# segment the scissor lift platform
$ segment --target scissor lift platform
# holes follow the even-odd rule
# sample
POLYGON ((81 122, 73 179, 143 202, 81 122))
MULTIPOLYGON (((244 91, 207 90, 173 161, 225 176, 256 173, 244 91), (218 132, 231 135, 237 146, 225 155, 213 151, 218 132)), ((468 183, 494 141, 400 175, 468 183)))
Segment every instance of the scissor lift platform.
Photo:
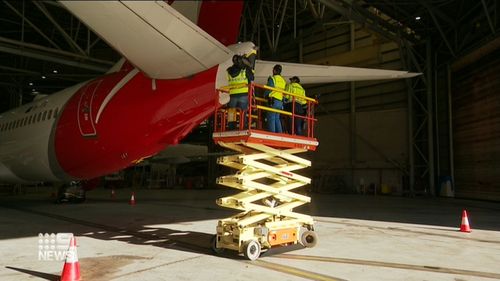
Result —
POLYGON ((300 148, 314 151, 319 144, 316 138, 302 136, 268 132, 262 130, 253 129, 249 130, 228 131, 220 132, 213 132, 213 139, 215 143, 255 143, 262 144, 273 147, 290 148, 300 148))
MULTIPOLYGON (((217 254, 227 249, 236 251, 251 260, 257 259, 261 252, 277 246, 285 246, 300 243, 308 248, 314 246, 318 240, 314 231, 314 222, 311 216, 295 212, 294 209, 310 202, 310 197, 293 191, 312 182, 310 178, 297 174, 296 171, 311 166, 311 162, 296 155, 303 152, 316 150, 319 143, 313 136, 314 117, 313 112, 315 100, 307 97, 308 109, 305 116, 297 116, 293 113, 273 109, 259 104, 263 99, 254 96, 255 87, 281 91, 281 90, 251 83, 249 87, 249 106, 247 110, 240 110, 236 115, 240 120, 234 120, 234 113, 229 113, 230 110, 222 108, 217 111, 213 139, 216 144, 236 152, 236 155, 218 157, 218 164, 237 170, 235 174, 217 178, 218 184, 237 189, 241 192, 234 195, 217 199, 217 204, 224 207, 235 209, 241 212, 231 217, 220 220, 216 228, 217 232, 212 241, 212 248, 217 254), (292 128, 291 134, 269 132, 262 129, 262 111, 277 112, 294 120, 301 118, 307 123, 306 136, 298 136, 292 128), (239 124, 235 130, 226 130, 229 121, 239 124)), ((289 94, 295 100, 293 94, 282 91, 284 94, 289 94)))
POLYGON ((255 130, 217 132, 213 134, 214 141, 218 144, 239 153, 235 155, 221 157, 216 161, 220 164, 237 170, 236 174, 228 176, 219 177, 216 183, 240 190, 238 194, 218 199, 217 204, 224 207, 240 210, 241 213, 219 221, 217 227, 217 233, 214 238, 212 248, 218 254, 226 249, 238 251, 251 260, 257 259, 261 252, 277 246, 285 246, 300 243, 309 248, 316 244, 317 238, 314 232, 314 222, 311 216, 294 212, 293 209, 310 202, 310 197, 291 191, 312 182, 309 178, 299 175, 294 171, 311 166, 311 162, 295 155, 310 150, 315 150, 318 145, 317 139, 255 130))

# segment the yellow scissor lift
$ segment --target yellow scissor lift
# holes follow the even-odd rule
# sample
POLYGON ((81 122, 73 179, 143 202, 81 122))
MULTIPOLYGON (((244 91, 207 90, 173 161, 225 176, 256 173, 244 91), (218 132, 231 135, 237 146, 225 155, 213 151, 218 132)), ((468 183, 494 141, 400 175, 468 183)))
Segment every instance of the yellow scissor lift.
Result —
POLYGON ((257 259, 262 251, 278 246, 285 246, 300 243, 306 247, 313 247, 318 240, 314 230, 314 222, 311 216, 294 212, 295 208, 310 202, 311 198, 293 191, 312 182, 309 178, 297 174, 296 171, 311 166, 311 162, 296 155, 316 148, 319 144, 313 135, 314 115, 314 106, 318 101, 307 97, 307 113, 302 116, 285 111, 273 109, 263 105, 265 100, 255 96, 255 88, 279 91, 291 97, 294 102, 296 95, 280 90, 253 83, 249 87, 249 105, 248 110, 238 112, 236 116, 249 118, 247 123, 241 117, 237 122, 237 130, 227 131, 228 110, 221 108, 216 112, 214 141, 221 146, 234 151, 239 154, 218 158, 218 163, 238 171, 233 175, 219 177, 216 183, 240 190, 237 194, 217 199, 217 205, 242 211, 231 217, 218 221, 217 232, 212 241, 212 248, 217 254, 227 249, 236 251, 251 260, 257 259), (262 111, 271 111, 290 116, 291 128, 290 134, 266 132, 262 128, 262 111), (305 136, 294 135, 294 123, 297 118, 303 118, 307 128, 305 136))

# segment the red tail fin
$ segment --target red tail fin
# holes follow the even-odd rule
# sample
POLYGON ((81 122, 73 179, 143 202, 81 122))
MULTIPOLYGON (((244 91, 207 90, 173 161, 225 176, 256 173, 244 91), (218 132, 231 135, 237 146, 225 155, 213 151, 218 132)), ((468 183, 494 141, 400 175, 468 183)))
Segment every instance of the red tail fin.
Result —
POLYGON ((239 32, 241 15, 242 15, 243 1, 229 1, 202 1, 201 7, 198 19, 198 26, 200 27, 224 45, 228 45, 236 43, 239 32))

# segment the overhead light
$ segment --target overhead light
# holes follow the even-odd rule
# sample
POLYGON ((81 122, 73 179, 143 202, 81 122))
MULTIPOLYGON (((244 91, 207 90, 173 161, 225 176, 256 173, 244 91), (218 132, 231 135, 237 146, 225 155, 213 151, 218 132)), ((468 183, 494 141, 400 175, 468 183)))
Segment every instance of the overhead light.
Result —
POLYGON ((57 70, 53 70, 53 73, 56 74, 59 72, 57 70))
POLYGON ((33 87, 32 92, 36 92, 36 88, 35 90, 33 87))
POLYGON ((416 19, 417 21, 421 19, 421 18, 422 17, 419 16, 415 17, 415 21, 416 19))
POLYGON ((41 77, 42 79, 46 79, 46 76, 42 75, 41 77))
POLYGON ((29 82, 29 86, 33 86, 33 82, 29 82))

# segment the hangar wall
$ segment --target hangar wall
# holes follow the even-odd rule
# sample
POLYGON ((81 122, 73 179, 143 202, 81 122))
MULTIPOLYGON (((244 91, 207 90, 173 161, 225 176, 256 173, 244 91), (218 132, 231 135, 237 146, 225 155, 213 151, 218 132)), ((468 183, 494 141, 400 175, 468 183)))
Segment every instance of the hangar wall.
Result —
MULTIPOLYGON (((354 159, 351 158, 351 146, 348 114, 341 114, 325 115, 320 117, 316 129, 316 135, 320 141, 320 145, 317 151, 312 154, 315 170, 324 175, 333 175, 337 181, 341 180, 345 182, 347 190, 337 190, 341 192, 363 192, 360 188, 362 184, 368 189, 364 191, 376 193, 375 186, 380 193, 380 186, 385 184, 390 187, 393 194, 400 194, 403 190, 403 178, 404 174, 392 161, 399 163, 403 168, 406 164, 408 153, 407 110, 402 108, 393 110, 358 112, 356 119, 357 136, 354 159)), ((335 186, 331 188, 339 188, 335 186)))
MULTIPOLYGON (((318 97, 320 104, 316 111, 319 121, 316 127, 316 134, 321 143, 318 151, 312 154, 314 165, 316 190, 327 192, 380 192, 382 185, 389 186, 392 194, 402 194, 404 184, 402 170, 406 168, 408 153, 407 87, 404 80, 386 80, 349 83, 336 83, 318 86, 314 85, 306 87, 307 95, 318 97)), ((321 31, 313 32, 299 40, 299 46, 285 45, 279 55, 281 59, 307 63, 388 69, 402 69, 399 45, 370 32, 356 24, 342 24, 325 28, 321 31)))
POLYGON ((453 132, 454 144, 456 196, 489 200, 500 201, 500 51, 497 51, 453 74, 453 97, 452 101, 453 111, 453 132))

